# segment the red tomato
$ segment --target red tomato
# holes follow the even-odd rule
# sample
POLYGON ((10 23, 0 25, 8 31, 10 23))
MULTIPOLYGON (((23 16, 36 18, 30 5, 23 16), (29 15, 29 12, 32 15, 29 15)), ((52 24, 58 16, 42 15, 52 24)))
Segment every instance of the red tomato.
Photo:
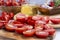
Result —
POLYGON ((35 20, 27 20, 27 24, 34 26, 35 24, 35 20))
POLYGON ((22 22, 22 23, 26 22, 26 16, 25 15, 20 13, 21 14, 16 15, 16 20, 22 22))
POLYGON ((30 37, 34 35, 35 32, 32 28, 31 30, 27 30, 23 32, 23 35, 27 37, 30 37))
POLYGON ((45 16, 47 17, 44 17, 41 19, 47 23, 49 23, 49 16, 45 16))
POLYGON ((60 18, 54 18, 50 19, 53 24, 59 24, 60 22, 60 18))
POLYGON ((3 23, 1 21, 0 24, 0 29, 3 27, 3 23))
POLYGON ((42 31, 44 29, 42 27, 38 26, 39 27, 35 27, 35 31, 42 31))
POLYGON ((17 21, 13 21, 13 24, 21 24, 21 22, 17 21))
POLYGON ((5 27, 7 31, 15 31, 15 30, 17 27, 11 24, 6 24, 5 27))
POLYGON ((55 31, 55 29, 48 29, 44 31, 46 31, 50 34, 48 35, 54 35, 55 31))
POLYGON ((4 0, 0 0, 0 4, 1 6, 4 5, 4 0))
POLYGON ((29 25, 25 25, 24 27, 28 30, 33 29, 33 26, 29 25))
POLYGON ((9 22, 5 21, 0 21, 2 23, 3 23, 4 26, 9 22))
POLYGON ((15 1, 13 1, 12 4, 14 6, 19 6, 19 3, 15 1))
POLYGON ((45 24, 47 23, 45 21, 37 20, 35 23, 36 25, 45 24))
POLYGON ((44 31, 38 31, 35 33, 37 37, 42 38, 47 38, 49 35, 49 33, 44 31))
POLYGON ((7 16, 7 12, 2 12, 2 16, 3 18, 6 14, 7 16))
POLYGON ((41 20, 42 18, 42 16, 38 15, 34 16, 33 15, 32 20, 41 20))
POLYGON ((25 31, 28 30, 24 27, 20 27, 22 28, 18 28, 15 30, 18 34, 22 34, 24 30, 25 31))
POLYGON ((7 0, 6 5, 7 6, 12 6, 12 2, 9 0, 7 0))
POLYGON ((9 13, 10 18, 13 19, 14 15, 14 13, 10 12, 12 13, 9 13))
POLYGON ((49 29, 53 29, 54 28, 48 25, 41 25, 43 28, 43 30, 49 29))
POLYGON ((9 15, 5 15, 4 19, 5 21, 9 21, 10 20, 10 16, 9 15))

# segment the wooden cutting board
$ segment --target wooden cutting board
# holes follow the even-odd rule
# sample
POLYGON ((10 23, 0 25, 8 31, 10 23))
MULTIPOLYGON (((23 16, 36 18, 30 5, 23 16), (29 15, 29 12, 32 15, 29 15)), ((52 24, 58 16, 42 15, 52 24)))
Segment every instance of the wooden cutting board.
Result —
POLYGON ((14 32, 9 32, 2 29, 0 31, 0 40, 52 40, 54 38, 51 36, 49 37, 44 39, 42 38, 38 38, 34 36, 35 37, 25 37, 22 35, 18 34, 14 32))

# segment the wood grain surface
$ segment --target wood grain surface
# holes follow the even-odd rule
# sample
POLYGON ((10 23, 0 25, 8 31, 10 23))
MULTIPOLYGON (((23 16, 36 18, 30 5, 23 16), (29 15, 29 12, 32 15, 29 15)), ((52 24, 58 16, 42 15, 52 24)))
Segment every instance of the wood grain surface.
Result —
POLYGON ((42 38, 38 38, 34 36, 35 37, 25 37, 22 35, 18 34, 14 32, 9 32, 2 29, 0 31, 0 40, 52 40, 54 38, 52 36, 44 39, 42 38))

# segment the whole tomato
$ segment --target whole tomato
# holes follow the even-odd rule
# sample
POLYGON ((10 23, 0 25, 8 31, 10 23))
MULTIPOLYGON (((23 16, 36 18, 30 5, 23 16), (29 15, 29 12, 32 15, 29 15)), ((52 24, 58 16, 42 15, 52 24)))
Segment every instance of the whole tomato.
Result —
POLYGON ((35 33, 37 37, 42 38, 47 38, 49 35, 49 33, 44 31, 36 31, 36 33, 35 33))
POLYGON ((27 37, 30 37, 34 35, 35 32, 32 28, 31 30, 27 30, 23 32, 23 35, 27 37))

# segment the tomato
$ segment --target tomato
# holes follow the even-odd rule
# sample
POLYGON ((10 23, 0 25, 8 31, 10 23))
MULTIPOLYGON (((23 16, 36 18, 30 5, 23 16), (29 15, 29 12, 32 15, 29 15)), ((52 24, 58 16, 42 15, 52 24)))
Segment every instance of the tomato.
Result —
POLYGON ((19 3, 17 2, 13 2, 12 5, 15 6, 19 6, 19 3))
POLYGON ((46 16, 42 18, 42 21, 46 21, 44 22, 49 23, 49 16, 46 16))
POLYGON ((27 37, 30 37, 34 35, 35 32, 32 28, 31 30, 27 30, 23 32, 23 35, 27 37))
POLYGON ((47 38, 49 35, 49 33, 44 31, 38 31, 35 33, 37 37, 42 38, 47 38))
POLYGON ((7 0, 6 2, 6 6, 12 6, 12 4, 11 0, 7 0))
POLYGON ((43 30, 49 29, 53 29, 53 27, 48 25, 41 25, 43 28, 43 30))
POLYGON ((11 24, 6 24, 5 27, 7 31, 15 31, 15 30, 17 27, 11 24))
POLYGON ((55 31, 55 29, 48 29, 44 31, 46 31, 50 34, 48 35, 54 35, 55 31))
POLYGON ((29 25, 25 25, 24 27, 28 30, 33 29, 33 26, 29 25))
POLYGON ((21 24, 21 22, 17 21, 13 21, 13 24, 21 24))
POLYGON ((2 23, 3 23, 4 26, 9 22, 5 21, 0 21, 2 23))
POLYGON ((0 0, 0 4, 1 6, 4 5, 4 0, 0 0))
POLYGON ((34 16, 33 15, 32 20, 41 20, 42 18, 42 16, 38 15, 34 16))
POLYGON ((18 34, 22 34, 24 30, 25 31, 28 30, 24 27, 20 27, 22 28, 18 28, 15 30, 18 34))
POLYGON ((2 17, 8 14, 7 12, 2 12, 2 17))
POLYGON ((34 26, 35 24, 35 20, 29 20, 26 22, 30 25, 34 26))
POLYGON ((1 21, 0 24, 0 29, 3 27, 3 23, 1 21))
POLYGON ((45 21, 37 20, 35 23, 36 25, 45 24, 47 23, 45 21))
POLYGON ((18 14, 15 16, 17 21, 19 21, 23 23, 27 22, 26 21, 26 16, 25 15, 20 13, 21 14, 18 14))
POLYGON ((10 20, 10 16, 8 15, 4 15, 6 16, 2 18, 5 18, 2 20, 9 21, 10 20))
POLYGON ((14 15, 14 13, 12 12, 10 13, 9 14, 10 18, 13 19, 14 15))
POLYGON ((37 31, 42 31, 43 29, 43 28, 39 26, 34 28, 36 32, 37 31))
POLYGON ((59 24, 60 22, 60 18, 52 18, 50 19, 53 24, 59 24))

